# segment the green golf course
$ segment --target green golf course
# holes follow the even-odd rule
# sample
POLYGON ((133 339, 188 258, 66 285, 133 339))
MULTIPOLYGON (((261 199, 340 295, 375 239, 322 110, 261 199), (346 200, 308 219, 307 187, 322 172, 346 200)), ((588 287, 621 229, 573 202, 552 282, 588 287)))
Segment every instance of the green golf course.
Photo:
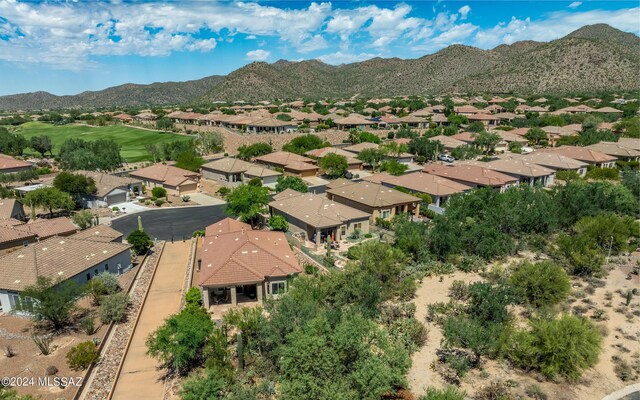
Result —
MULTIPOLYGON (((57 154, 65 140, 72 138, 90 141, 101 139, 111 139, 117 142, 121 147, 121 155, 128 162, 152 160, 144 145, 169 142, 180 140, 193 140, 193 138, 183 135, 140 129, 128 126, 90 126, 69 124, 56 126, 51 124, 36 122, 29 122, 13 128, 13 132, 22 134, 28 140, 34 136, 46 135, 50 137, 53 144, 53 154, 57 154)), ((32 149, 28 148, 24 152, 31 153, 32 149)))

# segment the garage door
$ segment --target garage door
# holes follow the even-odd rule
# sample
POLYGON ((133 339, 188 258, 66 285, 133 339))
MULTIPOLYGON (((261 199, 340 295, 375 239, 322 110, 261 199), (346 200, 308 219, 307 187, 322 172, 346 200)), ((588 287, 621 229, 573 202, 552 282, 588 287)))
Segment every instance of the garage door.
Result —
POLYGON ((110 206, 114 204, 122 203, 127 201, 126 194, 126 192, 122 192, 120 193, 113 193, 109 195, 106 197, 108 205, 110 206))

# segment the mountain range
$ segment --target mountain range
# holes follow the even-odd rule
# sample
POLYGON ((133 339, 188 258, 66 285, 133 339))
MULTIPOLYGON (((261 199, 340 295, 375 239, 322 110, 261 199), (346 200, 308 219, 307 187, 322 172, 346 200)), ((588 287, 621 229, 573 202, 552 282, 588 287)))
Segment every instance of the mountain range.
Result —
POLYGON ((461 45, 452 45, 436 53, 416 59, 376 58, 361 62, 336 66, 332 66, 317 60, 293 62, 281 60, 274 63, 256 62, 247 65, 225 76, 211 76, 194 81, 157 83, 146 85, 126 84, 99 91, 89 91, 69 96, 58 96, 45 92, 40 92, 0 96, 0 109, 9 110, 166 105, 221 101, 249 101, 304 98, 347 98, 357 95, 367 97, 385 97, 405 95, 445 94, 455 92, 541 94, 610 91, 640 91, 640 37, 634 34, 623 32, 605 24, 596 24, 583 27, 562 38, 549 42, 522 41, 488 50, 461 45))

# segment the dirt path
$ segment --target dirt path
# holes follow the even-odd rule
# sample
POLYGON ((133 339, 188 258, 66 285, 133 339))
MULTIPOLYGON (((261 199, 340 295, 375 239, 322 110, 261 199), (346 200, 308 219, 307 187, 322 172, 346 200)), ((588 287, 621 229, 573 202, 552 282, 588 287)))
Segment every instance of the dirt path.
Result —
POLYGON ((116 400, 123 399, 134 399, 138 400, 151 399, 162 399, 164 390, 163 371, 158 369, 160 363, 146 355, 145 341, 148 335, 161 325, 168 316, 178 311, 182 294, 182 287, 186 271, 186 266, 191 242, 166 243, 161 259, 157 267, 156 273, 149 289, 148 296, 141 312, 138 323, 116 384, 112 398, 116 400))
POLYGON ((429 330, 427 342, 421 349, 412 355, 412 366, 408 374, 408 379, 411 391, 418 396, 423 395, 427 387, 432 386, 439 387, 443 385, 443 381, 437 373, 431 369, 431 365, 436 359, 436 355, 435 351, 439 348, 443 336, 440 328, 434 324, 426 321, 427 309, 427 305, 437 302, 449 302, 448 290, 454 280, 462 280, 467 283, 477 281, 481 279, 477 274, 468 274, 458 272, 444 277, 441 283, 439 277, 425 277, 416 292, 416 296, 413 302, 416 304, 416 319, 426 324, 429 330))

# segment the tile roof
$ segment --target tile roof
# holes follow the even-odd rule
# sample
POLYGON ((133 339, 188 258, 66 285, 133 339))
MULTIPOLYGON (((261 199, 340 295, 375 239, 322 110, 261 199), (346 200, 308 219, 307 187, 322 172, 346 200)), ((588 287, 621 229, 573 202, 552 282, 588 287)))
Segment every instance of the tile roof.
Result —
POLYGON ((441 143, 445 148, 457 148, 462 146, 467 145, 467 143, 463 141, 449 136, 443 135, 440 135, 429 138, 430 141, 437 141, 441 143))
POLYGON ((310 225, 317 228, 324 228, 338 226, 355 219, 368 219, 370 215, 364 212, 331 200, 322 195, 316 195, 309 193, 301 193, 291 189, 286 190, 274 196, 273 201, 268 204, 272 208, 278 210, 310 225))
POLYGON ((416 172, 400 176, 393 176, 381 177, 381 182, 391 185, 403 187, 414 192, 426 193, 430 195, 442 196, 446 196, 471 190, 472 187, 446 178, 421 172, 416 172))
MULTIPOLYGON (((207 234, 203 239, 202 258, 202 265, 200 273, 200 286, 227 286, 262 282, 267 277, 282 277, 300 273, 302 270, 289 246, 286 237, 282 232, 243 229, 211 235, 207 234)), ((209 226, 206 231, 210 231, 209 226)))
POLYGON ((250 230, 252 229, 251 225, 228 217, 214 224, 210 225, 205 228, 205 236, 214 236, 214 235, 245 230, 250 230))
POLYGON ((282 173, 271 169, 266 167, 262 167, 253 165, 253 166, 246 170, 244 173, 246 176, 261 177, 278 176, 283 175, 282 173))
MULTIPOLYGON (((12 242, 21 240, 24 241, 31 241, 36 239, 36 234, 31 232, 19 229, 13 226, 0 225, 0 244, 12 242)), ((2 271, 1 266, 0 271, 2 271)))
POLYGON ((299 162, 312 163, 315 161, 303 156, 288 152, 284 151, 279 151, 257 157, 255 160, 259 162, 280 166, 284 166, 290 164, 294 162, 299 162))
POLYGON ((220 171, 228 173, 239 173, 244 172, 253 166, 254 164, 235 158, 226 157, 226 158, 219 159, 202 165, 202 170, 209 170, 220 171))
POLYGON ((84 239, 93 241, 104 242, 111 242, 122 238, 124 234, 120 232, 107 225, 97 225, 84 230, 78 232, 69 237, 76 239, 84 239))
POLYGON ((357 144, 344 147, 341 149, 354 153, 359 153, 363 150, 368 149, 378 149, 380 145, 373 143, 367 142, 363 142, 357 144))
POLYGON ((601 152, 584 147, 572 146, 559 146, 561 147, 540 149, 539 152, 549 152, 559 154, 573 159, 590 163, 603 163, 614 162, 617 158, 603 153, 601 152))
POLYGON ((334 122, 337 125, 371 125, 374 123, 363 116, 356 113, 352 113, 348 115, 350 116, 335 119, 334 122))
POLYGON ((629 158, 633 158, 640 157, 640 151, 629 148, 615 142, 601 142, 586 147, 589 149, 601 152, 602 153, 617 157, 629 158))
POLYGON ((575 170, 588 167, 586 166, 589 165, 584 162, 567 157, 560 154, 535 151, 535 152, 517 157, 525 161, 534 163, 546 167, 558 170, 575 170))
POLYGON ((25 161, 14 159, 16 158, 4 154, 0 154, 0 171, 7 169, 24 168, 34 166, 30 163, 25 161))
POLYGON ((505 174, 493 170, 488 168, 473 165, 463 164, 452 166, 447 166, 436 164, 429 164, 422 170, 427 173, 455 180, 482 186, 499 187, 507 184, 516 183, 517 179, 505 174))
POLYGON ((638 138, 628 138, 624 137, 626 138, 619 138, 619 139, 617 143, 622 146, 630 149, 634 149, 635 150, 640 151, 640 139, 638 138))
POLYGON ((552 175, 555 171, 537 164, 531 163, 518 158, 502 158, 504 159, 499 159, 488 162, 474 161, 465 161, 464 164, 469 165, 473 165, 487 168, 507 174, 510 174, 527 177, 538 177, 552 175))
POLYGON ((370 207, 387 207, 405 203, 420 202, 419 198, 384 186, 379 184, 367 182, 353 182, 340 179, 330 183, 327 187, 327 193, 348 199, 358 203, 366 205, 370 207))
POLYGON ((14 228, 19 229, 36 234, 40 240, 48 238, 56 235, 65 236, 77 232, 77 228, 73 223, 70 218, 64 217, 57 217, 59 218, 44 219, 40 219, 21 225, 14 228))
POLYGON ((84 271, 121 253, 129 250, 130 246, 126 244, 111 242, 107 243, 87 240, 75 239, 68 237, 54 237, 32 244, 0 257, 0 263, 2 271, 0 275, 0 288, 19 291, 36 283, 37 276, 45 276, 54 279, 68 279, 84 271))

